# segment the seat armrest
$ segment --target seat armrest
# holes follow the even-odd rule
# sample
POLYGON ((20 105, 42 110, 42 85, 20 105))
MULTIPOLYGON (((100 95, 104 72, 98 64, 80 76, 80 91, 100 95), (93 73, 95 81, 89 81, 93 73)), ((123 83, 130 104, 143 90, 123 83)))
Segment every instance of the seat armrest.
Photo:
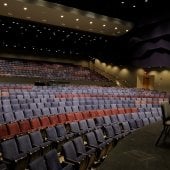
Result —
POLYGON ((81 163, 81 162, 73 160, 74 159, 66 158, 66 161, 71 162, 71 163, 80 165, 81 163))

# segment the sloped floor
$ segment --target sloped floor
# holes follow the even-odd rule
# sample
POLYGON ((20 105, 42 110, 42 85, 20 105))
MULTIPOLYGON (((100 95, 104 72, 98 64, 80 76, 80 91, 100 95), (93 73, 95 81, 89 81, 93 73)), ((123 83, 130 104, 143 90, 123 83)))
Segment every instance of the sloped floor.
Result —
POLYGON ((97 169, 100 170, 170 170, 170 139, 167 139, 166 142, 160 141, 159 145, 155 147, 155 143, 161 132, 162 128, 162 123, 160 122, 145 127, 134 132, 118 142, 118 144, 112 150, 104 161, 97 169))

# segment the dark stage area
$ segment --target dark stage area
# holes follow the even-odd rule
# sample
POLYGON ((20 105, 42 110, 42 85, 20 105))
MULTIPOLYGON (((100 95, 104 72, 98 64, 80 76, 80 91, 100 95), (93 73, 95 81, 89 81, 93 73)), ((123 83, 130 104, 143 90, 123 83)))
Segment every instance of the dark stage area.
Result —
POLYGON ((101 170, 105 169, 110 170, 163 170, 169 170, 170 168, 170 160, 169 162, 170 154, 170 143, 168 138, 167 137, 166 142, 160 141, 159 145, 155 147, 155 143, 161 132, 162 128, 162 123, 160 122, 161 123, 156 123, 152 125, 147 126, 129 135, 123 139, 119 141, 116 147, 110 152, 108 156, 98 169, 101 170))

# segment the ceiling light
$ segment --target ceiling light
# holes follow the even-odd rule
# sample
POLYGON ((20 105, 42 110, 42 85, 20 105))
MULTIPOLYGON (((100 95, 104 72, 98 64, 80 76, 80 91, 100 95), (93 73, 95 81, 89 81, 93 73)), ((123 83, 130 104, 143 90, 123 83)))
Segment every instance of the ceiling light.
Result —
POLYGON ((113 29, 117 30, 119 28, 116 27, 113 29))
POLYGON ((130 30, 126 29, 126 33, 127 32, 130 30))
POLYGON ((121 4, 124 4, 126 2, 122 1, 121 0, 121 4))
POLYGON ((103 24, 103 28, 104 27, 107 25, 103 24))
POLYGON ((133 8, 137 7, 135 6, 137 5, 133 5, 133 8))
POLYGON ((65 16, 62 15, 59 17, 63 18, 65 16))
POLYGON ((145 0, 145 3, 149 2, 147 1, 149 0, 145 0))
POLYGON ((6 6, 9 4, 5 3, 2 5, 6 6))
POLYGON ((76 21, 79 21, 79 18, 76 18, 76 21))
POLYGON ((90 20, 90 24, 93 24, 92 20, 91 22, 90 20))
POLYGON ((26 11, 27 9, 27 7, 22 8, 26 11))

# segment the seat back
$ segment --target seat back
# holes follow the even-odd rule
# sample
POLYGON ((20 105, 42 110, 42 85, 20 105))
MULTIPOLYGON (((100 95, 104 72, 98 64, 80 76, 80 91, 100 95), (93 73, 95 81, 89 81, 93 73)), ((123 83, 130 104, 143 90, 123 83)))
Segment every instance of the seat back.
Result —
POLYGON ((64 143, 62 147, 63 149, 63 153, 66 160, 68 159, 77 160, 77 155, 74 145, 72 141, 67 141, 69 142, 64 143))
POLYGON ((29 166, 29 170, 47 170, 47 165, 46 167, 45 159, 42 157, 40 157, 35 160, 31 162, 30 161, 28 168, 29 166))
POLYGON ((58 135, 56 130, 55 127, 48 127, 50 128, 46 128, 46 132, 48 140, 54 140, 58 138, 58 135))
POLYGON ((50 170, 61 170, 62 168, 59 162, 59 161, 56 150, 54 149, 52 149, 52 150, 45 154, 44 159, 45 157, 47 168, 50 170))
POLYGON ((80 136, 75 138, 74 137, 73 142, 77 152, 80 153, 86 153, 86 151, 83 141, 83 140, 80 136))
POLYGON ((65 136, 67 133, 65 126, 61 124, 62 125, 57 125, 56 128, 57 133, 59 137, 65 136))
POLYGON ((87 141, 88 145, 92 146, 96 146, 97 148, 98 145, 94 132, 90 132, 86 134, 87 141))
POLYGON ((42 143, 43 145, 43 139, 41 134, 40 131, 37 131, 30 133, 30 137, 33 145, 40 146, 42 143))
POLYGON ((14 160, 18 157, 19 153, 18 149, 17 144, 14 138, 12 139, 10 139, 5 141, 1 143, 2 153, 3 158, 6 158, 10 160, 14 160))
POLYGON ((25 135, 17 137, 17 140, 20 153, 21 152, 26 153, 30 151, 31 151, 32 147, 30 139, 28 135, 25 135))

